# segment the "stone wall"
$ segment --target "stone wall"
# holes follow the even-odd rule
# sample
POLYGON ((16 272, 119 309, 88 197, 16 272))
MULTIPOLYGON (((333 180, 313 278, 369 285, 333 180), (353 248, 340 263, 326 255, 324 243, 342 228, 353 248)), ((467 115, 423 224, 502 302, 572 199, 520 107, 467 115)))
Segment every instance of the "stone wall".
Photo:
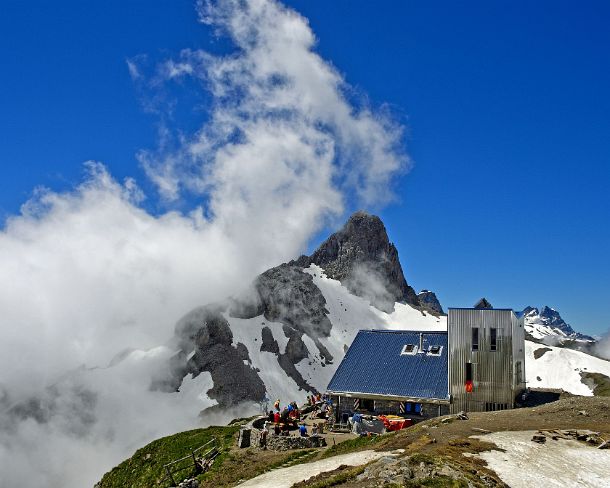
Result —
POLYGON ((326 446, 326 441, 324 437, 315 435, 307 437, 293 436, 283 436, 271 435, 267 437, 267 448, 271 450, 282 451, 294 449, 314 448, 326 446))
MULTIPOLYGON (((315 435, 303 437, 297 435, 285 436, 268 433, 266 437, 266 448, 272 450, 285 451, 283 450, 313 448, 326 446, 326 441, 324 437, 315 435)), ((241 428, 239 433, 238 442, 238 447, 242 448, 253 447, 261 448, 261 435, 263 429, 254 427, 261 425, 261 418, 252 421, 241 428)))

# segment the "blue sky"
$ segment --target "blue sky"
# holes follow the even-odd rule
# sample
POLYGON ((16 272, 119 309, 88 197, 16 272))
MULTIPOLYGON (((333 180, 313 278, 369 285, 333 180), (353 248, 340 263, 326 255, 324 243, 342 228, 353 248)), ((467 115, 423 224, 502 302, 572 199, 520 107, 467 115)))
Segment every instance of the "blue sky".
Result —
MULTIPOLYGON (((367 94, 373 106, 386 103, 407 128, 404 144, 415 165, 410 173, 395 179, 397 202, 378 210, 399 250, 408 281, 417 289, 435 289, 444 306, 468 306, 485 294, 496 307, 553 306, 579 331, 601 334, 610 326, 604 307, 609 293, 610 199, 606 190, 610 177, 610 5, 606 2, 394 2, 310 1, 286 2, 307 18, 318 39, 317 52, 336 67, 353 87, 367 94)), ((149 197, 145 205, 154 213, 164 210, 134 155, 140 150, 157 146, 159 118, 143 109, 142 94, 129 75, 126 60, 145 53, 152 62, 176 55, 183 47, 221 53, 227 46, 198 21, 191 1, 23 2, 8 0, 0 17, 2 73, 0 96, 0 212, 3 218, 16 213, 38 184, 60 191, 76 186, 83 177, 83 160, 102 160, 117 179, 133 175, 149 197)), ((200 124, 206 99, 181 84, 181 98, 170 123, 188 133, 200 124)))

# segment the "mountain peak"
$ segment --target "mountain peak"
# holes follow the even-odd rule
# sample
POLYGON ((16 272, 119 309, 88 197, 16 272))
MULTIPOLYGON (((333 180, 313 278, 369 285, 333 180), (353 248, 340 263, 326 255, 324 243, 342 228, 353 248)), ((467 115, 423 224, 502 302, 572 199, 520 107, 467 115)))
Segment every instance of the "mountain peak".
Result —
POLYGON ((526 318, 526 327, 530 330, 530 334, 535 332, 544 336, 553 335, 580 340, 594 340, 591 337, 577 332, 562 318, 559 312, 555 309, 545 305, 540 309, 529 306, 524 309, 523 313, 526 318))
POLYGON ((540 314, 539 310, 535 307, 534 307, 529 306, 525 307, 522 313, 525 316, 536 316, 540 314))
MULTIPOLYGON (((389 240, 385 226, 379 217, 362 211, 353 213, 341 229, 331 236, 306 260, 321 267, 329 278, 340 280, 352 293, 368 299, 375 306, 381 310, 392 311, 396 302, 408 303, 415 306, 420 306, 419 299, 412 288, 406 283, 396 247, 389 240)), ((299 262, 305 261, 301 257, 299 262)))
POLYGON ((483 297, 475 304, 473 308, 478 309, 492 309, 493 307, 489 301, 485 298, 483 297))
POLYGON ((424 289, 419 292, 417 296, 420 302, 422 308, 428 311, 433 314, 444 314, 442 307, 435 293, 429 290, 424 289))

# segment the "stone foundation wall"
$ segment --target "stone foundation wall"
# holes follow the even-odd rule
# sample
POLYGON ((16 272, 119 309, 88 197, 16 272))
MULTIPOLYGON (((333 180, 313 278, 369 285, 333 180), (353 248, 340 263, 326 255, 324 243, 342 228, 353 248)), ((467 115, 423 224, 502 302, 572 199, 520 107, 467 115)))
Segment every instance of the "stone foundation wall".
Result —
MULTIPOLYGON (((272 450, 282 451, 294 449, 300 449, 321 447, 326 446, 326 441, 323 437, 315 435, 306 437, 296 436, 285 436, 268 433, 266 439, 266 448, 272 450)), ((252 427, 252 422, 240 429, 238 440, 238 447, 242 448, 251 447, 261 448, 261 436, 262 430, 252 427)))
POLYGON ((294 449, 300 449, 321 447, 326 446, 326 441, 323 437, 314 435, 309 437, 283 436, 272 435, 267 437, 267 448, 271 450, 282 451, 294 449))

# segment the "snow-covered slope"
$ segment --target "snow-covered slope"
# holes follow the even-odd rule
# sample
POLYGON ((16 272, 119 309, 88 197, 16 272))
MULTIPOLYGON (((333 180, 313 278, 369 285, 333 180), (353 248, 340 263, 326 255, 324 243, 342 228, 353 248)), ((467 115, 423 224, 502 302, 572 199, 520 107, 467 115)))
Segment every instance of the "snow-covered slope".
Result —
POLYGON ((532 388, 545 388, 562 389, 574 394, 588 396, 593 395, 591 387, 583 383, 581 373, 600 373, 610 377, 610 361, 603 360, 579 351, 560 347, 546 346, 526 340, 526 374, 528 386, 532 388))
POLYGON ((363 298, 353 295, 339 281, 327 278, 322 269, 314 264, 304 270, 313 276, 315 285, 320 289, 325 299, 329 318, 333 326, 329 337, 320 340, 323 344, 335 358, 331 366, 322 367, 315 359, 304 359, 297 366, 302 375, 319 391, 324 391, 333 375, 336 368, 359 330, 366 329, 440 330, 446 330, 446 316, 436 316, 418 310, 407 304, 395 303, 393 312, 389 314, 376 308, 363 298))
MULTIPOLYGON (((328 278, 319 266, 313 265, 302 270, 312 276, 315 286, 320 290, 326 301, 327 316, 332 324, 329 337, 320 337, 320 342, 333 358, 332 362, 327 362, 319 348, 310 336, 304 334, 302 338, 308 354, 295 365, 302 378, 315 390, 324 391, 342 358, 359 330, 366 329, 446 330, 446 316, 438 317, 416 309, 406 304, 396 303, 394 312, 389 314, 374 307, 365 299, 354 295, 343 285, 339 281, 328 278)), ((301 400, 307 393, 301 389, 295 380, 286 374, 280 363, 280 355, 285 354, 289 339, 284 332, 282 323, 269 321, 262 315, 247 319, 231 317, 228 313, 223 313, 233 333, 233 347, 240 343, 247 347, 249 359, 244 361, 256 370, 264 383, 267 394, 270 398, 286 400, 293 399, 301 400), (270 327, 273 340, 277 341, 279 354, 271 351, 261 351, 263 328, 270 327)))

